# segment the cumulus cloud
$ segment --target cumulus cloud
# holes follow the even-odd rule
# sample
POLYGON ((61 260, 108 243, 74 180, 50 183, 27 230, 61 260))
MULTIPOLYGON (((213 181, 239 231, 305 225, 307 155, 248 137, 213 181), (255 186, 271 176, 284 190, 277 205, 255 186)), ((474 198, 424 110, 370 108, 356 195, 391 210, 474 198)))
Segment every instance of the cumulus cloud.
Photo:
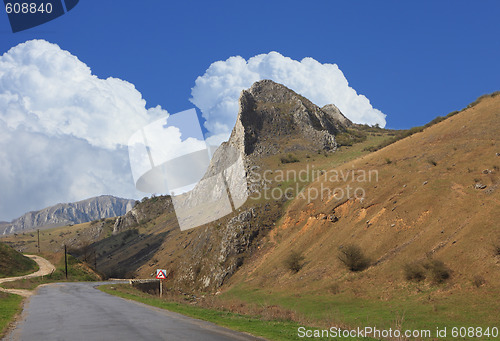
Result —
POLYGON ((68 52, 44 40, 32 40, 14 47, 0 57, 0 220, 9 220, 29 211, 60 202, 74 201, 101 194, 112 194, 125 197, 137 197, 141 195, 135 190, 128 162, 127 141, 131 134, 155 118, 168 116, 167 112, 159 107, 146 109, 146 102, 132 84, 116 78, 100 79, 92 73, 89 67, 68 52))
MULTIPOLYGON (((91 73, 91 69, 75 56, 56 45, 43 40, 32 40, 14 47, 0 57, 0 220, 11 220, 30 210, 35 210, 60 202, 69 202, 103 194, 109 194, 130 198, 138 198, 144 195, 136 190, 129 163, 130 156, 127 144, 131 135, 161 118, 174 127, 162 129, 162 141, 167 143, 155 157, 163 159, 198 150, 204 146, 201 130, 191 130, 191 118, 185 122, 177 115, 170 116, 160 107, 146 108, 146 102, 133 84, 117 78, 101 79, 91 73)), ((213 63, 202 77, 198 77, 192 92, 192 102, 202 111, 209 134, 208 143, 215 146, 228 137, 236 118, 240 91, 251 86, 254 81, 268 78, 283 84, 309 98, 318 105, 334 103, 354 122, 385 125, 385 115, 373 108, 364 96, 356 94, 336 65, 320 63, 310 58, 294 61, 275 52, 251 58, 247 61, 240 57, 232 57, 227 60, 213 63)))
POLYGON ((197 106, 206 120, 205 126, 213 140, 220 141, 222 137, 228 137, 234 125, 238 110, 238 100, 241 90, 248 88, 256 81, 264 79, 270 79, 286 86, 309 99, 314 103, 320 106, 333 103, 351 120, 356 123, 377 124, 384 127, 386 123, 385 116, 381 111, 374 109, 366 97, 357 93, 354 89, 350 87, 346 78, 336 64, 323 64, 311 58, 305 58, 300 61, 293 60, 276 52, 251 57, 248 61, 239 56, 229 58, 225 61, 219 61, 212 63, 203 76, 197 78, 192 93, 191 102, 197 106))

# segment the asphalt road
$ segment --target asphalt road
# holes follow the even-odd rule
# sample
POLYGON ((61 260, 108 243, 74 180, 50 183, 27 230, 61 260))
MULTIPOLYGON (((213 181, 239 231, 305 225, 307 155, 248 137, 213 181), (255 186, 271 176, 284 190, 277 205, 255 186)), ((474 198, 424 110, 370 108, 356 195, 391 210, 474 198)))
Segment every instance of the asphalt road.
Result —
POLYGON ((102 292, 96 289, 97 283, 63 283, 47 285, 40 287, 36 295, 31 296, 25 306, 20 320, 16 326, 4 340, 40 341, 114 340, 118 341, 163 340, 258 340, 251 336, 226 329, 207 322, 194 319, 175 313, 155 308, 136 302, 122 299, 102 292))

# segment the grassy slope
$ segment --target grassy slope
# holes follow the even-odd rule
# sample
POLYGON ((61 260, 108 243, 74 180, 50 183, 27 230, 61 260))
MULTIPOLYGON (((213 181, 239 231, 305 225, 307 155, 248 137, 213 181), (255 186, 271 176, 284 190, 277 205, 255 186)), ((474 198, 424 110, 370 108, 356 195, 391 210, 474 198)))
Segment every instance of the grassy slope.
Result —
MULTIPOLYGON (((146 220, 140 225, 133 228, 130 233, 126 231, 116 235, 111 235, 114 219, 110 218, 103 222, 81 224, 69 227, 61 227, 40 231, 41 248, 50 252, 60 252, 63 244, 78 247, 82 241, 91 240, 97 236, 98 243, 91 247, 97 249, 97 263, 99 270, 108 272, 112 269, 118 269, 117 274, 111 274, 111 277, 133 276, 136 268, 135 275, 147 278, 159 267, 171 266, 171 261, 182 262, 185 258, 185 251, 183 245, 187 245, 194 239, 199 231, 194 230, 180 231, 176 222, 175 213, 161 214, 156 218, 156 212, 152 212, 154 219, 146 220)), ((301 160, 300 167, 306 162, 313 169, 326 169, 367 154, 363 149, 370 146, 375 146, 388 139, 391 132, 383 130, 377 130, 368 134, 368 139, 363 142, 350 147, 343 147, 338 151, 332 154, 297 152, 294 155, 301 160)), ((36 234, 26 233, 2 237, 1 240, 27 252, 36 252, 36 234)), ((287 170, 297 169, 297 164, 281 164, 279 155, 265 160, 264 168, 269 169, 283 168, 287 170)), ((146 213, 155 209, 154 200, 163 200, 158 197, 139 204, 145 206, 146 213)), ((299 182, 299 189, 310 182, 299 182)), ((93 250, 89 256, 93 261, 93 250)), ((254 200, 248 204, 255 204, 254 200)))
POLYGON ((0 278, 13 277, 28 274, 34 272, 38 270, 38 266, 35 261, 31 259, 24 256, 9 246, 3 243, 0 243, 0 278))
POLYGON ((500 97, 483 99, 479 104, 406 139, 397 142, 377 152, 364 156, 335 169, 339 170, 378 170, 379 180, 360 183, 350 179, 346 182, 317 181, 309 187, 320 189, 321 183, 328 188, 343 188, 347 185, 364 187, 366 194, 365 201, 352 200, 342 204, 343 200, 294 200, 287 208, 287 212, 279 224, 270 234, 260 253, 231 278, 232 286, 223 294, 227 299, 238 298, 248 302, 275 304, 298 311, 324 322, 331 319, 351 325, 376 325, 392 326, 404 315, 403 327, 424 327, 472 325, 489 326, 500 325, 500 303, 497 298, 500 293, 500 260, 494 246, 500 242, 498 223, 500 212, 499 172, 500 158, 495 154, 500 151, 498 132, 500 97), (452 278, 444 284, 436 285, 427 280, 419 283, 407 282, 403 276, 403 266, 413 261, 425 259, 429 256, 441 260, 452 270, 452 278), (348 272, 337 259, 339 246, 351 243, 358 244, 376 265, 363 272, 355 273, 348 272), (303 269, 294 274, 285 268, 284 262, 292 249, 300 251, 305 257, 303 269), (324 218, 333 212, 340 218, 335 224, 324 218), (489 186, 483 190, 473 189, 476 182, 489 186), (478 288, 473 284, 478 277, 486 282, 478 288), (483 170, 492 170, 484 175, 483 170))

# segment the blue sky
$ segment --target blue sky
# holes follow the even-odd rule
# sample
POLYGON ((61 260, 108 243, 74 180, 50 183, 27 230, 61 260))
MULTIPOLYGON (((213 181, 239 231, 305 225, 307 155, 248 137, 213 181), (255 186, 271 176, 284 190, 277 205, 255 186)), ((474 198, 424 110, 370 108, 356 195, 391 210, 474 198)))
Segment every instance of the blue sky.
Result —
POLYGON ((92 69, 93 73, 101 78, 116 77, 132 82, 142 94, 150 107, 158 104, 172 113, 194 107, 188 101, 195 79, 203 74, 212 62, 237 55, 247 59, 258 54, 274 51, 296 60, 311 57, 322 63, 336 63, 345 75, 351 87, 368 98, 373 106, 387 115, 387 127, 404 128, 424 124, 436 116, 461 108, 482 94, 498 90, 500 74, 500 46, 499 31, 500 3, 496 1, 343 1, 314 1, 310 2, 288 1, 191 1, 187 2, 159 1, 91 1, 81 0, 78 6, 67 14, 42 26, 15 34, 10 33, 6 15, 1 18, 0 52, 4 53, 10 48, 29 39, 40 38, 56 44, 75 55, 92 69))
MULTIPOLYGON (((237 97, 241 89, 250 86, 256 77, 273 75, 294 89, 320 105, 332 102, 362 122, 387 122, 387 128, 401 129, 424 124, 436 117, 464 107, 482 94, 500 90, 500 41, 499 34, 500 2, 494 1, 285 1, 95 1, 81 0, 75 8, 58 19, 29 30, 12 34, 5 12, 0 14, 0 220, 10 220, 26 212, 62 202, 75 201, 102 194, 110 194, 130 198, 142 198, 145 194, 136 192, 127 150, 127 139, 135 131, 155 118, 192 108, 196 105, 207 119, 207 130, 216 137, 223 136, 232 128, 237 109, 237 97), (35 38, 44 40, 20 45, 35 38)), ((170 146, 174 149, 178 142, 173 135, 170 146)))

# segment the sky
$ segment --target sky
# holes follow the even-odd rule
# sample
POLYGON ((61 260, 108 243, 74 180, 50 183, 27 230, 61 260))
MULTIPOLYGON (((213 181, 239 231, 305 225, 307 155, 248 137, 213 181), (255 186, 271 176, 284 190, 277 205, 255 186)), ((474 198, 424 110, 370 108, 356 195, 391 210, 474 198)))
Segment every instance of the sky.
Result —
POLYGON ((203 132, 216 143, 224 139, 235 122, 239 92, 259 79, 270 78, 284 84, 320 105, 334 103, 353 121, 400 129, 424 124, 437 116, 461 109, 481 95, 500 90, 500 46, 499 31, 500 3, 496 1, 310 1, 254 1, 250 2, 228 1, 81 1, 75 8, 63 16, 45 24, 22 32, 12 33, 5 13, 0 13, 0 220, 8 221, 26 212, 62 202, 74 201, 101 194, 139 198, 146 195, 135 190, 127 148, 128 139, 136 131, 149 123, 187 109, 196 108, 203 123, 203 132))

